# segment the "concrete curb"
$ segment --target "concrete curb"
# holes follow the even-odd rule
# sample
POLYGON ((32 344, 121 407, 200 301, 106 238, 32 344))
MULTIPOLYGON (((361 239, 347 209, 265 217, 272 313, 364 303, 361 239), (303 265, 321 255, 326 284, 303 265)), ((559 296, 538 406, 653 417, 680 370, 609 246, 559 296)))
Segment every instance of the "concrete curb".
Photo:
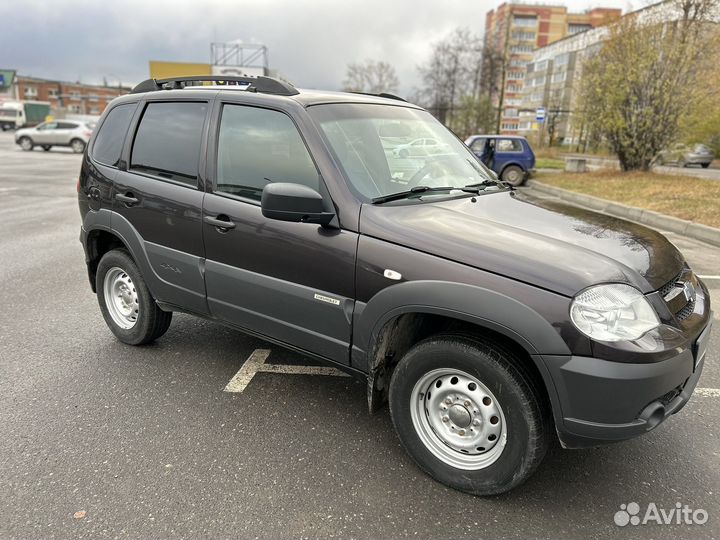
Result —
POLYGON ((617 217, 637 222, 655 228, 687 236, 720 247, 720 229, 715 228, 669 216, 653 211, 630 206, 620 203, 578 193, 541 183, 535 180, 528 180, 527 185, 535 190, 555 196, 570 203, 582 206, 617 217))

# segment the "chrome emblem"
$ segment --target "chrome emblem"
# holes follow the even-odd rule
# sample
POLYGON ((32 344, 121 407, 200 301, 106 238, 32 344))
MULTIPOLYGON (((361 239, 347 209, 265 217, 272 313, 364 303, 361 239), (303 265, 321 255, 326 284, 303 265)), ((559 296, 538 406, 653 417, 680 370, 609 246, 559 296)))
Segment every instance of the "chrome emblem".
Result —
POLYGON ((691 281, 686 281, 682 286, 684 295, 688 303, 689 302, 694 301, 696 296, 696 291, 694 286, 691 281))

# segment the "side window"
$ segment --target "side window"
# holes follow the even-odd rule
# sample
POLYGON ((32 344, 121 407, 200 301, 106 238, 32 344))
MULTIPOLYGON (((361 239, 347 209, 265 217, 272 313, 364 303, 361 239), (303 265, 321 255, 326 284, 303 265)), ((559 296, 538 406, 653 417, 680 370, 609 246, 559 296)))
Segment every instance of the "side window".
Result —
POLYGON ((43 130, 52 130, 57 129, 57 123, 55 122, 47 122, 38 126, 38 129, 43 130))
POLYGON ((523 150, 522 144, 519 140, 515 139, 499 139, 497 142, 497 152, 522 152, 523 150))
POLYGON ((57 128, 58 129, 63 129, 72 130, 78 128, 77 124, 72 123, 68 122, 59 122, 57 128))
POLYGON ((134 139, 130 163, 130 169, 181 182, 196 186, 198 173, 200 150, 203 128, 209 104, 202 102, 150 102, 145 109, 134 139))
POLYGON ((475 152, 481 152, 484 150, 486 143, 486 139, 480 138, 474 140, 471 144, 470 148, 475 152))
POLYGON ((281 112, 248 106, 227 104, 223 106, 218 143, 217 168, 217 191, 223 192, 253 199, 260 200, 264 186, 272 182, 288 182, 306 185, 316 190, 320 189, 318 172, 300 135, 291 119, 281 112))
POLYGON ((110 166, 117 166, 120 157, 125 136, 136 107, 136 103, 132 103, 115 106, 109 113, 105 119, 96 137, 91 150, 91 154, 92 158, 101 163, 110 166))

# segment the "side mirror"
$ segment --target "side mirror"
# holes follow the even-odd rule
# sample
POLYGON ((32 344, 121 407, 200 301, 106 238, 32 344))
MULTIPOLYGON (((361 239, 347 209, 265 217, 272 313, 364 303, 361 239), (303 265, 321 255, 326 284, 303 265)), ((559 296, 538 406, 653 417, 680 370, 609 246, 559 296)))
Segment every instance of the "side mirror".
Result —
POLYGON ((305 185, 290 183, 271 183, 264 187, 261 198, 261 210, 264 217, 282 221, 312 223, 323 225, 328 225, 335 215, 333 212, 324 212, 322 196, 316 191, 305 185))

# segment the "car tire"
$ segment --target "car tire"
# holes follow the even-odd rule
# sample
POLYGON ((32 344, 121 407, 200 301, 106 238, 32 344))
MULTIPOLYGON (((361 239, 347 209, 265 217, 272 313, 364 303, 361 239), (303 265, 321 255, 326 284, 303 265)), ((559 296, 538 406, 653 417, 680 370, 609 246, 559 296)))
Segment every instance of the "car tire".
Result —
POLYGON ((24 136, 19 139, 18 143, 23 151, 32 151, 34 148, 34 144, 31 138, 26 136, 24 136))
POLYGON ((680 168, 684 168, 688 165, 686 163, 683 159, 679 159, 677 163, 677 166, 680 168))
POLYGON ((71 141, 70 142, 70 146, 73 152, 77 154, 83 153, 84 149, 85 149, 86 143, 80 139, 75 138, 71 141))
POLYGON ((163 335, 169 327, 172 319, 172 313, 161 310, 157 305, 130 254, 125 249, 116 249, 108 252, 101 258, 96 274, 96 288, 98 300, 102 314, 108 326, 118 339, 124 343, 132 345, 141 345, 149 343, 163 335))
POLYGON ((42 145, 42 149, 47 152, 48 150, 49 152, 52 147, 51 145, 42 145))
POLYGON ((524 184, 526 180, 526 176, 525 172, 520 166, 510 165, 503 170, 501 176, 501 180, 505 182, 514 187, 520 186, 524 184))
POLYGON ((701 164, 702 168, 709 168, 710 164, 711 163, 703 163, 701 164))
POLYGON ((517 487, 531 475, 543 459, 549 444, 551 429, 548 410, 537 383, 513 352, 493 342, 477 340, 466 336, 442 335, 426 339, 409 350, 396 366, 389 386, 389 403, 392 420, 402 445, 420 468, 441 483, 467 493, 484 496, 499 494, 517 487))

